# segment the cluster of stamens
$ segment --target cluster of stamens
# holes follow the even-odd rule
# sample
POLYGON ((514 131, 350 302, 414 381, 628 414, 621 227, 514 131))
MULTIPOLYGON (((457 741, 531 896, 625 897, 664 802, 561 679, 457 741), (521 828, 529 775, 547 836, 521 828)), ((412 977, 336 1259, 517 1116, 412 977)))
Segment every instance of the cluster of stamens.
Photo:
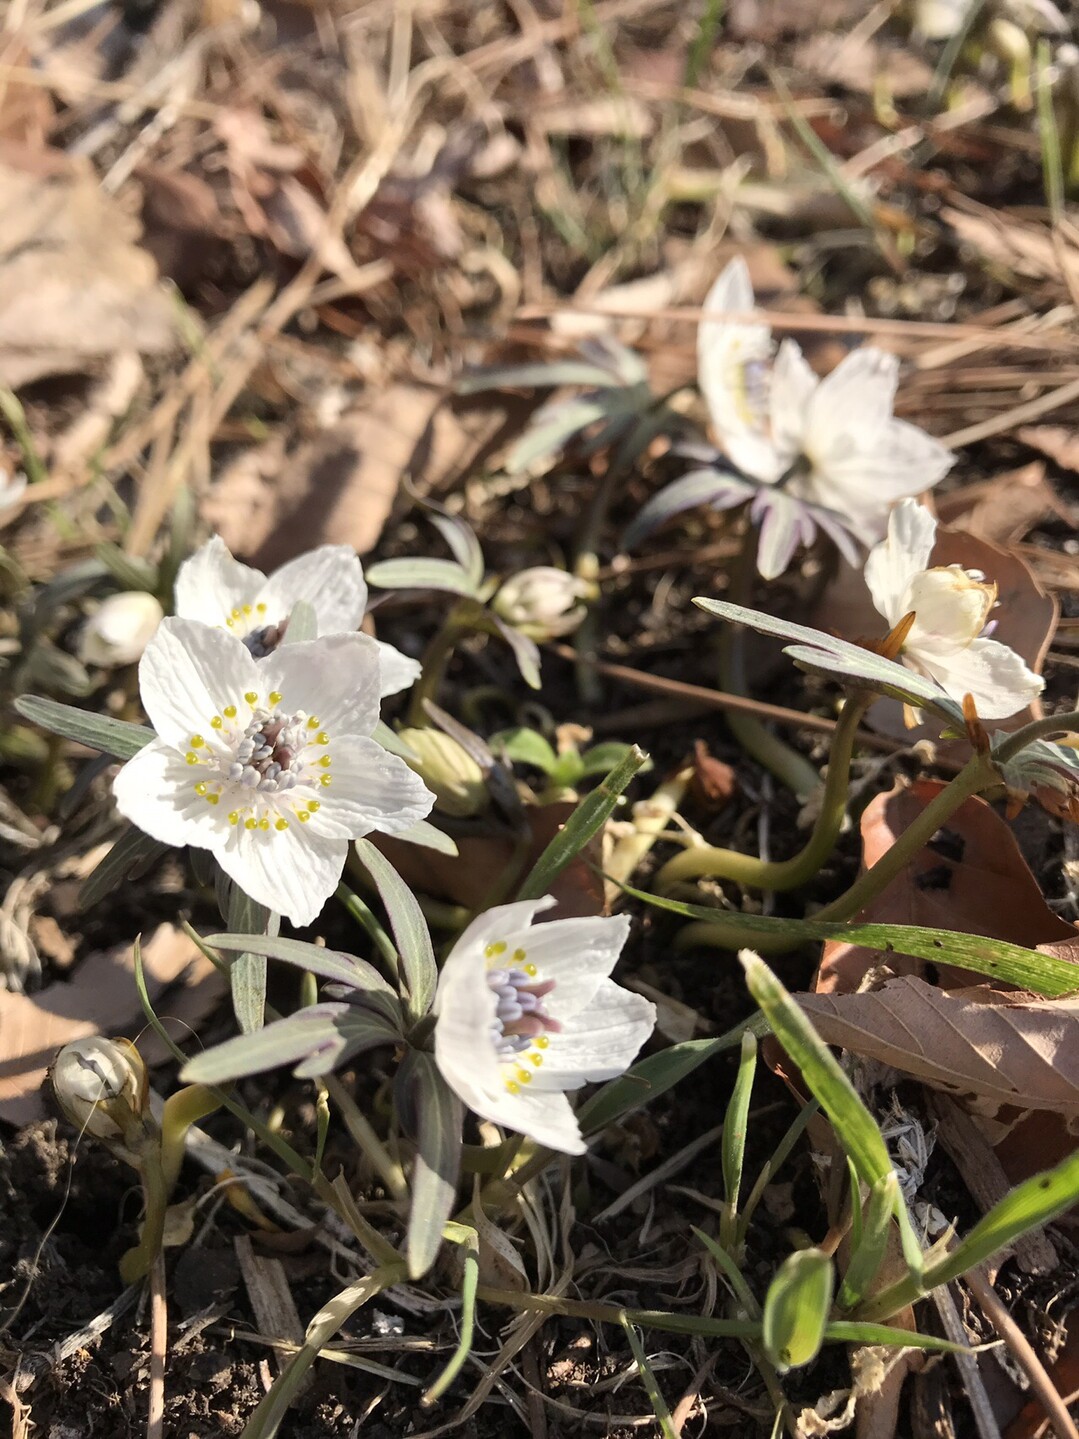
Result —
POLYGON ((225 622, 227 628, 237 633, 254 658, 261 659, 274 652, 284 639, 288 623, 288 616, 276 623, 265 623, 268 608, 265 603, 260 602, 254 605, 247 604, 233 608, 225 622), (260 621, 256 627, 251 627, 256 621, 260 621))
MULTIPOLYGON (((559 1031, 559 1023, 547 1013, 543 1000, 555 989, 555 980, 540 980, 536 965, 527 962, 527 952, 519 947, 510 955, 511 965, 493 966, 487 970, 486 981, 496 998, 496 1010, 489 1033, 498 1058, 512 1068, 505 1081, 509 1093, 517 1093, 534 1078, 525 1061, 537 1068, 543 1063, 543 1051, 549 1047, 549 1034, 559 1031)), ((509 946, 500 940, 486 946, 485 955, 488 961, 498 961, 509 946)))
POLYGON ((200 734, 190 735, 186 760, 188 765, 209 768, 212 777, 196 779, 192 788, 210 805, 218 805, 225 796, 237 806, 228 813, 229 823, 251 830, 288 829, 290 821, 279 811, 284 806, 297 821, 305 824, 320 807, 320 800, 289 792, 328 787, 332 781, 330 773, 329 737, 318 718, 301 711, 285 715, 277 709, 283 696, 277 691, 269 693, 266 707, 259 706, 259 694, 250 691, 243 696, 251 717, 243 724, 238 705, 230 704, 211 718, 212 741, 200 734))

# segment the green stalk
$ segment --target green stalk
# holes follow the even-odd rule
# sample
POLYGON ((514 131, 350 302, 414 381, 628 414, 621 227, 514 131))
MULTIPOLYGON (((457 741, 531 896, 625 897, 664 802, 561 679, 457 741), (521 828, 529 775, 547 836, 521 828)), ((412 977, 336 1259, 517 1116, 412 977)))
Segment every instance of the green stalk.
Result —
POLYGON ((221 1096, 209 1087, 194 1083, 176 1092, 165 1101, 161 1119, 161 1146, 160 1161, 167 1195, 171 1193, 178 1179, 184 1153, 186 1138, 191 1126, 221 1107, 221 1096))
POLYGON ((141 1155, 139 1171, 145 1198, 145 1213, 139 1243, 122 1256, 119 1264, 120 1274, 125 1285, 136 1283, 148 1273, 162 1246, 165 1220, 169 1196, 159 1150, 156 1145, 149 1145, 141 1155))
POLYGON ((421 661, 421 674, 414 686, 407 716, 408 726, 422 727, 430 724, 425 708, 425 700, 435 701, 444 678, 447 666, 458 641, 473 628, 471 619, 476 609, 476 601, 467 601, 453 605, 444 622, 427 647, 421 661))
POLYGON ((994 759, 1001 764, 1006 763, 1023 749, 1038 739, 1060 732, 1079 732, 1079 710, 1062 714, 1047 716, 1031 723, 1009 735, 996 746, 993 752, 994 759))
POLYGON ((824 788, 817 817, 807 843, 798 854, 785 861, 773 862, 725 848, 700 845, 688 848, 666 863, 657 874, 656 887, 660 892, 668 891, 678 882, 706 875, 728 879, 766 891, 784 891, 799 887, 812 879, 832 854, 845 816, 851 763, 858 726, 872 699, 861 697, 847 701, 835 729, 824 788))

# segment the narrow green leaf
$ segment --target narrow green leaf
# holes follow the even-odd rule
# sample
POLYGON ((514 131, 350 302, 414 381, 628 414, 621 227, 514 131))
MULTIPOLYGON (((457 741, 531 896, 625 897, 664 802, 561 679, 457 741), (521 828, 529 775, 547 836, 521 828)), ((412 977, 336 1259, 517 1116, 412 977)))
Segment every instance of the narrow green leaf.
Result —
POLYGON ((635 1328, 629 1321, 623 1319, 623 1329, 634 1357, 638 1372, 650 1403, 663 1439, 680 1439, 679 1431, 675 1427, 668 1407, 650 1366, 643 1346, 635 1328))
POLYGON ((760 957, 750 951, 742 951, 739 957, 745 971, 747 987, 785 1051, 799 1068, 806 1085, 818 1100, 833 1126, 838 1140, 857 1168, 860 1177, 871 1186, 893 1172, 893 1166, 879 1128, 838 1061, 821 1039, 798 1004, 760 957))
MULTIPOLYGON (((871 1189, 865 1215, 859 1226, 860 1234, 852 1236, 851 1255, 839 1292, 838 1305, 843 1310, 852 1309, 858 1304, 873 1282, 883 1259, 892 1218, 902 1200, 897 1176, 893 1173, 878 1181, 871 1189)), ((861 1214, 857 1187, 852 1198, 856 1213, 861 1214)))
POLYGON ((228 951, 247 950, 296 966, 302 970, 343 985, 362 994, 364 1002, 391 1018, 400 1018, 400 1004, 396 992, 374 966, 361 958, 304 941, 267 935, 257 936, 226 933, 207 936, 204 943, 217 949, 228 951))
POLYGON ((575 360, 563 360, 548 363, 482 368, 466 371, 456 381, 454 387, 458 394, 472 394, 496 388, 552 388, 573 385, 608 387, 612 379, 610 373, 598 366, 575 360))
POLYGON ((535 730, 522 726, 497 732, 490 737, 489 745, 494 753, 504 753, 509 760, 516 764, 526 764, 549 774, 558 766, 559 757, 545 737, 535 730))
POLYGON ((418 1117, 417 1151, 412 1178, 412 1199, 409 1216, 406 1246, 410 1278, 414 1280, 423 1276, 435 1261, 454 1204, 463 1146, 462 1131, 464 1112, 461 1102, 444 1081, 431 1054, 411 1049, 402 1066, 410 1071, 401 1079, 413 1087, 412 1102, 418 1117))
POLYGON ((366 579, 373 587, 384 589, 411 589, 443 591, 475 599, 478 587, 462 567, 451 561, 434 558, 399 558, 380 562, 366 571, 366 579))
POLYGON ((14 702, 14 707, 21 716, 50 732, 123 760, 129 760, 156 737, 154 731, 148 727, 88 712, 46 698, 33 695, 21 695, 14 702))
POLYGON ((456 561, 477 589, 482 585, 485 575, 485 563, 483 553, 475 533, 464 519, 455 515, 440 513, 426 506, 427 517, 444 538, 456 561))
POLYGON ((819 1249, 812 1248, 794 1252, 784 1261, 768 1288, 762 1311, 762 1336, 765 1353, 780 1372, 808 1364, 816 1357, 822 1345, 834 1288, 834 1268, 831 1256, 819 1249))
POLYGON ((157 574, 154 566, 137 557, 130 556, 109 541, 95 546, 95 553, 100 561, 117 581, 127 590, 155 592, 157 586, 157 574))
POLYGON ((625 757, 592 792, 580 801, 561 830, 556 834, 540 856, 518 893, 518 899, 538 899, 548 893, 555 879, 584 849, 588 843, 603 827, 616 807, 621 795, 633 778, 646 762, 647 756, 637 746, 631 746, 625 757))
POLYGON ((418 1019, 427 1013, 434 998, 438 977, 438 972, 428 927, 416 898, 389 861, 366 838, 354 841, 355 852, 374 880, 387 912, 409 993, 408 1010, 413 1019, 418 1019))
POLYGON ((732 1248, 735 1240, 737 1216, 747 1133, 748 1115, 757 1061, 757 1040, 751 1031, 746 1031, 742 1037, 739 1065, 724 1122, 721 1150, 725 1197, 727 1206, 721 1238, 726 1248, 732 1248))
POLYGON ((486 611, 484 617, 485 622, 492 632, 500 636, 512 649, 520 673, 530 687, 537 690, 541 687, 540 670, 540 652, 535 642, 507 623, 491 611, 486 611))
POLYGON ((444 1226, 443 1237, 461 1246, 463 1274, 461 1290, 461 1311, 458 1342, 453 1354, 441 1373, 421 1397, 421 1404, 425 1409, 435 1404, 453 1383, 471 1352, 474 1329, 476 1297, 479 1273, 479 1244, 477 1230, 451 1220, 444 1226))
MULTIPOLYGON (((265 954, 256 949, 249 949, 238 954, 231 964, 229 972, 234 1012, 242 1033, 250 1033, 262 1028, 265 1018, 267 963, 265 954)), ((231 932, 256 936, 266 935, 277 936, 281 918, 254 900, 233 881, 229 893, 226 922, 231 932)))
POLYGON ((82 884, 78 894, 78 906, 84 910, 90 908, 115 889, 141 863, 150 862, 168 852, 169 846, 151 838, 132 826, 125 830, 82 884))
POLYGON ((719 931, 727 924, 743 935, 758 934, 763 941, 782 936, 813 942, 839 941, 879 951, 883 954, 900 954, 963 968, 1051 999, 1079 992, 1079 966, 1053 956, 985 936, 919 926, 888 924, 836 922, 735 913, 667 898, 622 885, 623 892, 652 906, 690 919, 704 921, 719 931))
POLYGON ((398 1044, 400 1037, 396 1030, 377 1015, 344 1003, 324 1003, 306 1007, 294 1014, 228 1040, 190 1059, 184 1068, 182 1077, 189 1082, 217 1084, 264 1072, 284 1065, 297 1064, 295 1072, 298 1078, 318 1077, 341 1065, 349 1057, 378 1046, 398 1044))

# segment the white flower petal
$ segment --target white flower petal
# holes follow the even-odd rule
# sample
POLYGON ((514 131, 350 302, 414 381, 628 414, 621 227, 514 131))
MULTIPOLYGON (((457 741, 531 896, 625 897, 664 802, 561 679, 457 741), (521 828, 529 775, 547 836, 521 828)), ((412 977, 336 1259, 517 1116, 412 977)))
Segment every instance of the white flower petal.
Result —
POLYGON ((610 1079, 623 1073, 630 1065, 655 1028, 656 1007, 643 997, 625 989, 610 980, 603 980, 585 1010, 563 1023, 561 1033, 550 1035, 550 1043, 529 1087, 531 1091, 576 1090, 586 1083, 610 1079))
POLYGON ((894 627, 912 607, 907 603, 910 587, 915 576, 927 569, 936 536, 936 521, 926 508, 911 499, 904 499, 889 516, 887 537, 871 551, 865 563, 864 576, 877 611, 894 627))
POLYGON ((554 906, 556 902, 550 895, 538 900, 517 901, 493 907, 479 914, 463 931, 446 961, 447 967, 458 956, 473 952, 482 952, 489 943, 503 942, 513 947, 530 939, 530 929, 535 915, 554 906))
POLYGON ((772 443, 769 428, 769 388, 772 333, 767 325, 744 321, 731 322, 721 318, 723 313, 746 314, 756 307, 746 261, 738 256, 722 271, 705 300, 698 332, 698 381, 708 407, 717 438, 731 461, 747 474, 766 483, 775 483, 786 467, 772 443))
POLYGON ((958 565, 932 568, 914 576, 907 590, 906 611, 914 611, 916 616, 902 651, 920 662, 935 658, 948 659, 958 651, 965 650, 982 634, 996 599, 996 586, 976 578, 958 565))
POLYGON ((348 546, 323 545, 283 565, 266 579, 256 598, 267 606, 266 623, 275 624, 287 618, 298 601, 308 602, 316 612, 318 636, 354 632, 362 620, 367 601, 367 589, 359 556, 348 546))
POLYGON ((241 825, 230 828, 227 843, 214 851, 221 867, 248 896, 300 927, 315 920, 340 881, 348 848, 346 841, 311 833, 310 826, 293 823, 285 831, 248 829, 241 825))
POLYGON ((386 642, 377 641, 381 671, 380 693, 383 698, 397 693, 411 686, 423 671, 420 663, 386 642))
POLYGON ((306 827, 310 832, 347 840, 361 837, 372 831, 393 834, 406 830, 429 814, 435 797, 403 760, 387 751, 375 741, 361 736, 346 736, 339 740, 332 740, 328 750, 332 763, 327 772, 332 781, 331 785, 318 791, 320 806, 306 827))
POLYGON ((828 470, 833 453, 844 454, 874 445, 892 418, 899 366, 897 357, 870 346, 864 346, 851 352, 822 380, 809 400, 805 451, 817 467, 828 470))
POLYGON ((816 501, 847 515, 850 528, 867 544, 875 544, 884 533, 889 509, 896 500, 935 486, 954 462, 954 457, 937 441, 916 427, 895 419, 882 428, 875 442, 865 448, 841 452, 838 442, 808 481, 816 501))
POLYGON ((820 382, 795 341, 786 338, 781 344, 773 367, 770 402, 771 430, 773 444, 777 452, 785 458, 788 467, 802 450, 808 418, 809 403, 820 382))
POLYGON ((228 829, 227 817, 196 794, 191 769, 180 752, 160 740, 154 740, 123 765, 114 781, 113 788, 117 809, 145 833, 164 844, 210 848, 225 841, 228 829))
POLYGON ((940 659, 919 656, 919 667, 939 682, 951 697, 961 703, 967 693, 973 696, 979 716, 984 719, 1003 719, 1027 707, 1042 691, 1045 682, 1029 669, 1018 653, 1000 642, 988 639, 976 639, 968 648, 940 659))
POLYGON ((571 1105, 565 1094, 559 1091, 547 1093, 522 1089, 519 1094, 504 1093, 484 1116, 494 1122, 522 1133, 537 1143, 566 1154, 577 1155, 585 1153, 587 1148, 571 1105))
POLYGON ((245 604, 254 603, 265 580, 262 572, 235 561, 221 537, 215 536, 181 564, 175 582, 175 609, 178 616, 216 626, 223 625, 233 609, 245 604))
POLYGON ((366 635, 356 633, 326 636, 314 641, 284 644, 258 663, 258 686, 261 692, 279 691, 283 697, 279 707, 288 713, 302 709, 315 713, 335 740, 346 734, 371 735, 379 719, 380 679, 379 651, 376 642, 366 635))
POLYGON ((171 617, 163 620, 147 647, 139 666, 139 684, 143 707, 161 739, 178 747, 186 747, 192 732, 203 732, 213 715, 221 713, 226 705, 238 703, 245 692, 260 686, 256 663, 242 642, 224 630, 183 618, 171 617))
POLYGON ((533 926, 526 932, 506 937, 511 952, 519 946, 525 951, 527 963, 536 965, 541 980, 554 980, 557 986, 545 1000, 547 1010, 553 1019, 563 1023, 591 1005, 598 991, 613 969, 629 935, 630 919, 625 915, 610 917, 586 917, 556 920, 533 926))

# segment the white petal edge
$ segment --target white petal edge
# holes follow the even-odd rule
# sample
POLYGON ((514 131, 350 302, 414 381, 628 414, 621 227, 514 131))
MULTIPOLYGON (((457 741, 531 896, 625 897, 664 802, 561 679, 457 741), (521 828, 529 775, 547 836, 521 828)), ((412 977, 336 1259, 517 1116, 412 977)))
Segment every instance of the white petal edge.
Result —
POLYGON ((411 687, 423 670, 419 662, 384 641, 377 641, 380 665, 380 696, 384 698, 411 687))
POLYGON ((227 818, 195 793, 191 769, 180 752, 160 740, 154 740, 123 765, 113 781, 113 791, 118 811, 149 836, 165 844, 212 849, 226 841, 228 828, 227 818))
POLYGON ((608 980, 604 979, 587 1007, 564 1025, 561 1033, 552 1035, 541 1066, 536 1069, 530 1087, 535 1092, 576 1090, 587 1083, 607 1080, 619 1076, 628 1069, 654 1030, 657 1009, 650 1001, 608 980))
POLYGON ((966 649, 950 655, 940 662, 919 655, 919 667, 936 679, 951 697, 960 703, 966 694, 972 694, 979 716, 984 719, 1004 719, 1026 708, 1044 689, 1044 681, 1030 670, 1018 653, 1000 642, 988 639, 977 639, 966 649))
POLYGON ((780 345, 773 368, 770 401, 771 429, 772 442, 777 453, 785 461, 784 468, 789 467, 801 452, 804 444, 810 401, 820 382, 795 341, 785 338, 780 345))
POLYGON ((286 831, 246 829, 241 825, 229 828, 225 843, 213 850, 221 867, 247 895, 297 926, 307 925, 315 920, 340 881, 348 848, 345 841, 311 833, 310 827, 292 823, 286 831))
POLYGON ((367 600, 367 588, 358 554, 349 546, 323 545, 290 561, 272 573, 261 586, 257 599, 267 606, 266 623, 277 623, 288 616, 298 601, 308 602, 315 611, 318 636, 354 632, 363 618, 367 600))
POLYGON ((380 664, 377 643, 369 636, 356 633, 325 636, 315 640, 283 645, 258 663, 259 685, 263 692, 277 691, 282 694, 281 709, 289 713, 302 709, 318 717, 334 740, 346 734, 370 736, 379 720, 380 692, 380 664))
POLYGON ((544 1002, 551 1017, 563 1023, 590 1006, 600 988, 614 968, 628 938, 631 922, 627 914, 611 917, 586 917, 557 920, 534 926, 527 933, 510 936, 508 940, 510 952, 519 945, 525 950, 527 963, 536 964, 540 980, 554 980, 557 986, 544 1002))
POLYGON ((192 733, 211 734, 210 719, 230 704, 243 704, 243 694, 258 687, 258 669, 244 643, 224 630, 191 620, 171 616, 161 623, 147 647, 139 664, 140 697, 149 719, 162 740, 185 749, 192 733))
POLYGON ((886 538, 871 551, 865 563, 864 576, 876 609, 893 627, 907 613, 903 606, 911 582, 916 575, 927 569, 936 537, 936 521, 926 508, 911 499, 903 499, 890 514, 886 538))
POLYGON ((392 834, 408 829, 430 813, 435 799, 417 774, 401 759, 382 748, 376 741, 360 736, 347 736, 331 743, 328 750, 332 762, 328 771, 332 784, 319 792, 320 807, 306 826, 311 832, 342 840, 359 838, 373 831, 392 834))
POLYGON ((254 603, 265 580, 264 574, 235 560, 222 539, 216 535, 180 565, 175 582, 175 608, 177 616, 216 626, 224 625, 233 608, 254 603))

